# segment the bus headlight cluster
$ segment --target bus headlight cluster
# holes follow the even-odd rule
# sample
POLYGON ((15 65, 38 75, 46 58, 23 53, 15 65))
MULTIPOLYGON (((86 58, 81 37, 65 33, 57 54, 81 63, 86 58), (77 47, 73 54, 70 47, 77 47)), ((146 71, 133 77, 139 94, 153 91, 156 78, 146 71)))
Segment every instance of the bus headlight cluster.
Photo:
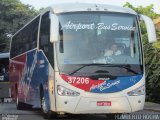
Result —
POLYGON ((57 87, 57 91, 59 95, 64 96, 79 96, 81 94, 77 92, 69 89, 59 85, 57 87))
POLYGON ((127 93, 129 96, 134 96, 145 95, 145 85, 144 85, 140 87, 131 91, 127 93))

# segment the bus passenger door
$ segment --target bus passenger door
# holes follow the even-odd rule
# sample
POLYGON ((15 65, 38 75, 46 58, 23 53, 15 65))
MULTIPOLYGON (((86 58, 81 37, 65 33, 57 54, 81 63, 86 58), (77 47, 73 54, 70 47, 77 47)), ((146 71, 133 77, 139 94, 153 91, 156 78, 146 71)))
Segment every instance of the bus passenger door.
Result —
MULTIPOLYGON (((54 89, 55 91, 54 85, 55 87, 54 72, 54 50, 53 46, 54 47, 52 43, 50 43, 50 23, 49 12, 47 12, 43 14, 41 20, 40 29, 39 46, 40 52, 42 52, 44 58, 47 58, 45 59, 47 64, 44 64, 48 67, 46 69, 47 73, 45 74, 48 74, 47 79, 48 80, 42 80, 42 85, 44 85, 44 81, 46 83, 48 88, 46 92, 45 86, 43 86, 43 88, 45 91, 45 98, 48 104, 48 106, 50 110, 55 111, 55 93, 54 89)), ((40 73, 40 75, 43 74, 45 73, 40 73)))

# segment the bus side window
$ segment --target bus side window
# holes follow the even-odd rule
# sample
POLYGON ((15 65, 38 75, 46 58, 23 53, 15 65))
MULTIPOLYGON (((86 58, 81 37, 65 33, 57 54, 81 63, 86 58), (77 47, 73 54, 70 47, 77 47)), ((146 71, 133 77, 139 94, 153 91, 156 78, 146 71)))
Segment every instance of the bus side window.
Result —
POLYGON ((46 12, 46 13, 42 15, 41 23, 40 28, 40 32, 39 43, 40 43, 39 47, 45 54, 48 60, 52 66, 53 68, 54 66, 54 54, 53 49, 54 51, 53 46, 53 45, 54 44, 50 43, 50 25, 49 12, 46 12))
POLYGON ((35 49, 37 46, 37 37, 38 33, 39 19, 40 17, 39 16, 36 18, 21 30, 14 36, 13 36, 11 45, 11 49, 10 54, 11 54, 11 58, 19 55, 29 51, 30 50, 35 49))

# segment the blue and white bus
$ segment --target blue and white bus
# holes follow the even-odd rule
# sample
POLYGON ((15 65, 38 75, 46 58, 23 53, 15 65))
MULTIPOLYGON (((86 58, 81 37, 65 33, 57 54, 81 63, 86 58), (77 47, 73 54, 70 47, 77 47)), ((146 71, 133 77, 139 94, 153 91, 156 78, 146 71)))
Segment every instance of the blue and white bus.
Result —
POLYGON ((43 112, 48 115, 52 112, 59 114, 71 113, 72 114, 98 114, 121 113, 129 113, 143 109, 145 100, 145 74, 143 52, 141 32, 139 24, 140 20, 144 20, 147 28, 149 42, 153 42, 156 41, 156 37, 154 25, 151 19, 144 15, 140 15, 131 9, 127 8, 112 6, 103 4, 75 3, 67 3, 63 4, 56 4, 46 9, 12 36, 10 55, 10 79, 12 83, 12 94, 15 98, 18 109, 23 109, 25 104, 31 105, 34 108, 42 108, 43 112), (114 43, 120 52, 114 55, 110 51, 108 55, 106 52, 114 43))

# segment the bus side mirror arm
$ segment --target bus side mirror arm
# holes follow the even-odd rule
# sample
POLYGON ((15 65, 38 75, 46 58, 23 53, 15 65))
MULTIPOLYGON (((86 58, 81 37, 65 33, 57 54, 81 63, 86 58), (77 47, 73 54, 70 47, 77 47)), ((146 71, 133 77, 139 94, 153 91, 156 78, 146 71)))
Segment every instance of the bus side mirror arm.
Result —
POLYGON ((58 41, 59 37, 59 23, 58 18, 56 14, 50 13, 50 42, 52 43, 58 41))
POLYGON ((148 39, 149 43, 151 43, 156 42, 157 38, 156 40, 156 33, 154 24, 152 20, 152 19, 147 16, 143 15, 140 15, 140 19, 143 20, 144 20, 147 30, 148 35, 148 39))

